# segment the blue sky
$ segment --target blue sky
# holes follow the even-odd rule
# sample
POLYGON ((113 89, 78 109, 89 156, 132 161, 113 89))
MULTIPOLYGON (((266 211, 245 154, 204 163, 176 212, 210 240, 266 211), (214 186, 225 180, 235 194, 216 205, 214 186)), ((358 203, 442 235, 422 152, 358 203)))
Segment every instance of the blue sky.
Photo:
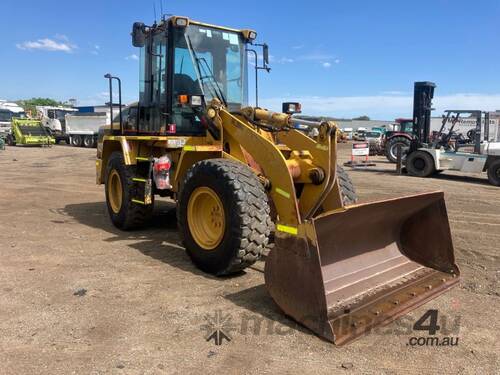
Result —
MULTIPOLYGON (((163 0, 164 12, 185 15, 204 22, 257 30, 259 41, 268 43, 272 57, 271 74, 260 74, 260 104, 279 111, 282 100, 297 100, 303 103, 304 113, 352 117, 367 114, 373 118, 386 119, 411 115, 413 81, 429 80, 437 83, 435 106, 438 111, 447 108, 495 110, 500 108, 500 0, 438 0, 402 1, 389 0, 299 1, 268 1, 240 2, 221 0, 216 2, 163 0)), ((0 99, 16 99, 40 96, 61 99, 77 98, 79 104, 102 104, 106 99, 107 82, 102 77, 107 71, 122 77, 125 102, 136 100, 138 88, 138 62, 135 56, 138 52, 131 44, 129 35, 133 21, 153 21, 153 1, 86 0, 77 2, 46 0, 40 1, 26 0, 20 1, 2 0, 0 92, 0 99)), ((156 0, 156 7, 159 14, 161 0, 156 0)))

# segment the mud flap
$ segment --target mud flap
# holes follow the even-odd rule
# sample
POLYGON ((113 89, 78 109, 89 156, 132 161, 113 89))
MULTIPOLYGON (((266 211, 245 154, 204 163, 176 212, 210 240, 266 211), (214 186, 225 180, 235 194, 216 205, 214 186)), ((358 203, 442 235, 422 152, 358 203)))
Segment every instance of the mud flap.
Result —
POLYGON ((451 236, 443 193, 435 192, 353 206, 342 211, 323 214, 300 226, 298 236, 277 233, 275 247, 267 257, 265 273, 266 285, 272 297, 285 313, 320 336, 339 345, 348 342, 379 325, 386 324, 413 309, 436 297, 457 283, 459 279, 459 270, 455 262, 451 236))

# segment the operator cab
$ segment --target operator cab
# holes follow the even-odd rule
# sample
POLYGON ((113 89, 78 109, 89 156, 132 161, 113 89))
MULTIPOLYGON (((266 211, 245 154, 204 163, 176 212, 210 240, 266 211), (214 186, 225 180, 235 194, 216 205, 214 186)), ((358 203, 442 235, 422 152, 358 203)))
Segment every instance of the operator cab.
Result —
POLYGON ((204 107, 215 97, 231 111, 235 111, 247 105, 248 86, 247 79, 247 59, 246 44, 256 38, 256 32, 249 30, 235 30, 196 22, 184 17, 172 17, 150 27, 140 23, 134 23, 132 34, 133 45, 140 48, 140 71, 139 102, 136 110, 131 111, 123 119, 123 132, 127 135, 141 134, 158 135, 206 135, 208 121, 204 114, 204 107), (133 120, 130 116, 137 116, 133 120))

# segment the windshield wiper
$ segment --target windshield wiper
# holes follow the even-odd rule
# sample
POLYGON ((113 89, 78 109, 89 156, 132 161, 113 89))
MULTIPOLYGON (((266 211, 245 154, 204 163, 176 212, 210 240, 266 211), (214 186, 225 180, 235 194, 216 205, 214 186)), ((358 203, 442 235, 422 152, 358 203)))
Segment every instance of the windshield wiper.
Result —
POLYGON ((209 78, 213 79, 212 80, 211 82, 215 85, 213 89, 217 88, 218 92, 219 95, 220 93, 220 98, 218 94, 219 101, 220 99, 227 107, 227 102, 222 90, 217 81, 208 63, 205 58, 201 57, 202 58, 196 58, 201 61, 205 63, 206 69, 204 69, 204 70, 207 75, 204 77, 209 78))
POLYGON ((207 62, 204 58, 198 58, 197 54, 192 46, 191 38, 187 35, 186 36, 187 44, 189 49, 193 55, 194 59, 196 63, 196 67, 199 75, 200 83, 203 87, 203 80, 206 78, 211 78, 209 87, 212 95, 218 98, 227 108, 227 103, 222 91, 213 74, 207 62), (200 61, 203 61, 208 69, 208 74, 206 69, 204 68, 205 75, 203 76, 201 71, 202 66, 200 61))

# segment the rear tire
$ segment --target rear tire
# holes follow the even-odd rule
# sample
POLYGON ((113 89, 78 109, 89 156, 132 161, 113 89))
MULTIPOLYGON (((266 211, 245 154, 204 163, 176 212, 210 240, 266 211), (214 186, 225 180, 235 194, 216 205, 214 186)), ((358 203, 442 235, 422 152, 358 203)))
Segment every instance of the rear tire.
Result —
POLYGON ((259 258, 268 245, 272 224, 268 199, 265 190, 255 173, 248 167, 238 162, 225 159, 211 159, 198 162, 189 169, 183 182, 179 196, 177 213, 179 229, 188 254, 196 266, 206 272, 220 276, 238 272, 251 265, 259 258), (210 196, 209 201, 214 204, 201 204, 196 207, 198 196, 205 193, 210 196), (209 224, 209 219, 214 220, 211 212, 215 212, 215 224, 209 224), (218 233, 214 238, 212 229, 218 233), (204 238, 203 233, 208 233, 204 238), (197 215, 192 214, 197 211, 197 215))
POLYGON ((386 157, 390 162, 395 163, 397 162, 397 149, 398 145, 401 145, 403 149, 402 156, 402 160, 406 159, 407 152, 404 151, 404 149, 408 149, 410 147, 411 143, 409 139, 405 137, 394 137, 389 140, 386 144, 385 149, 385 153, 386 157))
POLYGON ((72 137, 71 135, 70 141, 71 145, 75 147, 81 147, 82 145, 82 137, 79 135, 73 135, 72 137))
POLYGON ((94 137, 92 136, 87 135, 83 137, 83 146, 87 148, 91 148, 94 147, 94 137))
POLYGON ((430 176, 436 172, 435 165, 433 157, 426 151, 417 150, 409 154, 406 161, 406 168, 409 175, 419 177, 426 177, 430 176))
POLYGON ((125 165, 121 152, 113 152, 110 157, 107 165, 105 183, 106 201, 109 215, 113 224, 118 228, 124 230, 130 230, 139 228, 144 226, 150 221, 153 211, 153 204, 147 205, 142 205, 131 201, 134 189, 132 179, 134 176, 134 167, 125 165))
POLYGON ((495 186, 500 186, 500 159, 496 159, 498 160, 495 160, 489 165, 487 173, 488 175, 488 179, 490 183, 491 184, 495 186))

